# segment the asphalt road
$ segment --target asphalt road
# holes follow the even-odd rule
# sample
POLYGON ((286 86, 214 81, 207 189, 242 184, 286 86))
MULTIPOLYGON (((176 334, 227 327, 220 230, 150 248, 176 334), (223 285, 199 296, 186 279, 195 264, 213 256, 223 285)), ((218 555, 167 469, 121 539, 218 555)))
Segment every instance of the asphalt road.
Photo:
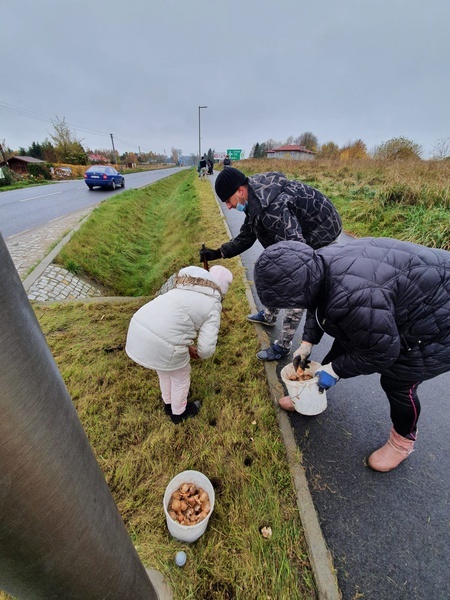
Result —
POLYGON ((65 181, 11 191, 0 192, 0 231, 5 239, 12 235, 43 225, 57 218, 87 207, 95 206, 113 195, 122 193, 127 189, 139 188, 166 177, 182 169, 176 167, 142 172, 126 175, 125 180, 126 188, 113 191, 96 188, 90 191, 83 180, 75 180, 65 181))
MULTIPOLYGON (((449 448, 450 414, 448 404, 450 372, 422 384, 419 391, 422 407, 416 451, 392 473, 383 474, 374 472, 365 465, 365 459, 376 449, 386 443, 391 425, 388 402, 379 384, 379 375, 342 380, 328 392, 328 407, 321 415, 310 417, 289 413, 296 441, 303 454, 303 461, 310 489, 325 539, 332 555, 343 600, 448 600, 450 596, 450 580, 448 568, 450 552, 449 515, 450 474, 447 459, 449 448)), ((253 285, 253 268, 262 248, 257 242, 252 248, 241 255, 257 306, 263 308, 253 285)), ((242 214, 234 210, 229 211, 219 202, 233 237, 237 234, 244 218, 242 214)), ((332 339, 326 336, 313 350, 311 359, 321 361, 331 345, 332 339)), ((273 341, 278 337, 281 314, 275 328, 265 328, 273 341)), ((292 347, 297 348, 301 339, 301 323, 292 347)), ((278 374, 291 359, 278 362, 278 374)), ((344 233, 339 242, 350 239, 344 233)))

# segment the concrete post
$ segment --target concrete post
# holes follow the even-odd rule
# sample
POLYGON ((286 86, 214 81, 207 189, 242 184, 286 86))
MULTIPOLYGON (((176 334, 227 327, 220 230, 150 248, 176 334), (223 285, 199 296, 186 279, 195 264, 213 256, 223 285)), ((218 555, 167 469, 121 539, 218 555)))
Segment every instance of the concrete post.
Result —
POLYGON ((36 600, 60 599, 65 600, 158 600, 159 596, 137 554, 85 434, 66 388, 29 302, 3 239, 0 234, 0 588, 19 599, 36 600))

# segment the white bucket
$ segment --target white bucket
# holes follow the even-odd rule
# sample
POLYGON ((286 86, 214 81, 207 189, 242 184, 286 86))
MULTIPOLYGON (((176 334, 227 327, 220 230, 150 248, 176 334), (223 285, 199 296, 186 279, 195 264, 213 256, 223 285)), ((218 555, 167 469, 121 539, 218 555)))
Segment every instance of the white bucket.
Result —
POLYGON ((163 504, 167 525, 170 533, 177 540, 190 543, 196 541, 205 531, 207 527, 209 519, 213 511, 215 498, 214 489, 208 478, 200 472, 193 470, 188 470, 180 473, 171 480, 166 488, 163 500, 163 504), (183 525, 172 519, 168 512, 168 508, 172 494, 184 483, 192 483, 205 490, 208 494, 211 508, 209 513, 205 519, 199 523, 191 526, 183 525))
MULTIPOLYGON (((283 368, 281 372, 281 377, 287 388, 288 394, 293 402, 297 412, 304 415, 313 416, 322 413, 327 407, 327 403, 326 390, 319 394, 319 389, 317 385, 318 376, 306 381, 293 381, 288 378, 296 373, 294 367, 291 362, 283 368)), ((319 362, 310 361, 309 367, 313 374, 322 366, 319 362)))

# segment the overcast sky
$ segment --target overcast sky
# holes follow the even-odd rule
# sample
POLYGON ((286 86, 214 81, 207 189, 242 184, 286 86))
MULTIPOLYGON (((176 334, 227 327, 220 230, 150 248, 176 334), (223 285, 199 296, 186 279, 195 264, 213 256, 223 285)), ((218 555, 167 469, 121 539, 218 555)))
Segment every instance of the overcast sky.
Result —
POLYGON ((405 136, 422 146, 424 159, 432 155, 437 142, 450 136, 450 0, 221 0, 217 2, 190 0, 18 0, 3 3, 0 10, 2 58, 0 76, 0 140, 13 149, 44 141, 53 130, 51 120, 64 117, 73 131, 89 149, 111 148, 111 132, 117 151, 170 152, 171 147, 180 148, 184 154, 198 153, 198 105, 209 107, 201 110, 202 151, 241 148, 247 157, 254 144, 271 138, 281 142, 310 130, 322 144, 332 140, 340 146, 362 138, 369 150, 394 137, 405 136))

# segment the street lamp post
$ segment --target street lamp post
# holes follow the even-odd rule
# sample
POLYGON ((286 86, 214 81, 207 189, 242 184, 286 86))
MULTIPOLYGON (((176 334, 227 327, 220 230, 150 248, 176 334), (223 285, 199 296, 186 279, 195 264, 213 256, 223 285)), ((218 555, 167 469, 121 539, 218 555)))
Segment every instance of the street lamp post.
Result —
POLYGON ((199 106, 198 109, 198 118, 199 136, 199 161, 201 158, 201 136, 200 113, 201 109, 205 109, 208 107, 206 106, 199 106))

